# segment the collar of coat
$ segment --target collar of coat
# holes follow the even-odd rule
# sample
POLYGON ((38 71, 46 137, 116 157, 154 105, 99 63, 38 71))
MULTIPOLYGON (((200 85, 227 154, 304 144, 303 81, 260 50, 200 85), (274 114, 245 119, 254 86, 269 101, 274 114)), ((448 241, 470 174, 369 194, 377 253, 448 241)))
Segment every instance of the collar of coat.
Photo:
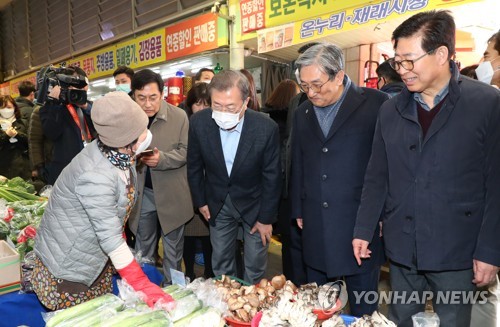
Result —
POLYGON ((153 121, 152 125, 158 120, 162 120, 167 121, 169 114, 169 110, 171 107, 175 107, 173 105, 168 103, 164 100, 161 100, 161 105, 159 110, 156 115, 154 120, 153 121))
POLYGON ((328 140, 335 134, 344 123, 361 105, 367 98, 364 89, 352 83, 351 83, 349 88, 335 118, 328 134, 326 137, 322 133, 313 110, 313 105, 309 99, 303 103, 304 109, 308 123, 315 132, 317 136, 320 140, 328 140))
MULTIPOLYGON (((452 108, 458 100, 460 96, 460 83, 462 82, 463 78, 458 69, 454 61, 450 60, 450 69, 452 76, 449 81, 448 96, 450 102, 451 100, 452 108)), ((396 96, 396 107, 402 116, 409 115, 413 116, 414 108, 416 111, 415 101, 413 97, 414 92, 409 91, 407 87, 404 87, 400 94, 402 96, 396 96)))
MULTIPOLYGON (((445 125, 454 109, 461 95, 460 85, 465 77, 460 75, 456 64, 452 61, 450 61, 450 69, 452 73, 451 79, 450 77, 448 95, 444 103, 439 112, 434 119, 422 142, 422 147, 445 125)), ((406 87, 400 94, 394 98, 396 102, 396 109, 404 119, 411 121, 419 126, 416 101, 415 101, 413 96, 414 92, 410 92, 406 87)))

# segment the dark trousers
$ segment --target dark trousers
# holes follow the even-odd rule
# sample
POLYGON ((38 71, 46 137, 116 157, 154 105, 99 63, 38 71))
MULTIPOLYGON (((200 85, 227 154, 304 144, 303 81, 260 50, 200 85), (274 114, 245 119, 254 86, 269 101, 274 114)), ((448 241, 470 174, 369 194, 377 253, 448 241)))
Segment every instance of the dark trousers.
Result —
POLYGON ((212 266, 214 274, 218 276, 223 274, 233 276, 237 275, 237 268, 235 256, 236 250, 236 243, 239 227, 243 225, 243 246, 244 280, 251 284, 259 282, 264 276, 267 265, 269 243, 263 246, 260 234, 256 232, 252 234, 250 232, 253 226, 248 225, 239 214, 228 195, 222 208, 216 217, 210 218, 215 220, 215 225, 210 224, 210 236, 212 247, 212 266))
MULTIPOLYGON (((415 270, 415 268, 410 268, 391 262, 390 265, 390 278, 392 291, 401 294, 406 291, 406 299, 410 298, 413 292, 418 292, 419 298, 423 298, 423 291, 431 291, 433 295, 432 299, 434 312, 438 314, 441 327, 467 327, 470 325, 472 304, 459 301, 461 303, 446 303, 442 297, 439 304, 438 299, 439 291, 443 296, 448 292, 475 291, 477 287, 472 283, 473 273, 472 269, 454 271, 432 272, 415 270)), ((401 301, 393 301, 390 307, 389 318, 393 321, 400 327, 412 327, 413 325, 411 316, 419 312, 425 311, 425 303, 412 301, 402 299, 401 301)))
POLYGON ((307 283, 306 269, 303 261, 302 240, 301 231, 297 225, 295 220, 289 220, 289 233, 285 233, 281 235, 282 247, 282 260, 283 272, 287 279, 291 280, 297 286, 307 283))
MULTIPOLYGON (((374 311, 378 309, 378 302, 371 301, 368 303, 364 301, 365 297, 356 298, 355 294, 361 294, 361 292, 378 292, 378 286, 380 271, 380 266, 371 271, 371 272, 347 276, 343 276, 346 284, 350 311, 351 315, 358 317, 362 317, 364 314, 371 315, 374 311)), ((316 282, 319 286, 342 278, 341 276, 334 278, 329 278, 325 272, 314 269, 306 265, 307 278, 309 283, 316 282)))
POLYGON ((210 240, 210 236, 184 236, 184 247, 183 258, 185 266, 186 274, 192 281, 196 278, 194 271, 195 256, 197 248, 197 240, 201 240, 201 245, 204 258, 204 278, 208 279, 214 276, 212 269, 211 259, 212 255, 212 249, 210 240))

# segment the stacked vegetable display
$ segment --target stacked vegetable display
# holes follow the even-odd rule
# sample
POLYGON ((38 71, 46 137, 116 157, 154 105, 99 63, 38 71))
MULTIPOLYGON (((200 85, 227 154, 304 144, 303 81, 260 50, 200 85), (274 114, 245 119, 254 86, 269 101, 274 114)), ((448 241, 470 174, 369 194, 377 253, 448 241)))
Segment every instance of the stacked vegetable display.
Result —
POLYGON ((159 308, 153 310, 143 303, 125 301, 118 297, 112 294, 107 294, 70 308, 58 311, 46 316, 47 327, 64 327, 68 326, 75 327, 80 326, 84 327, 99 326, 111 327, 134 326, 162 326, 185 327, 189 326, 220 327, 224 326, 224 321, 219 310, 213 307, 205 306, 192 290, 181 287, 177 285, 173 285, 162 289, 176 300, 176 306, 172 311, 168 312, 159 308))
POLYGON ((0 175, 0 199, 3 199, 2 211, 5 213, 0 218, 0 239, 9 239, 12 241, 20 255, 21 259, 29 252, 33 250, 35 236, 47 203, 47 198, 36 196, 34 186, 18 177, 9 180, 0 175))

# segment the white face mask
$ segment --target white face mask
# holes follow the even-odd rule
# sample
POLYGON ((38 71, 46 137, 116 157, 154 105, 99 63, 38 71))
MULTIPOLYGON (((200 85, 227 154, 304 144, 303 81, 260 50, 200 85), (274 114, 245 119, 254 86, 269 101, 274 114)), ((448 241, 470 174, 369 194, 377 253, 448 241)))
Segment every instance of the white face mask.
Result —
POLYGON ((491 84, 492 79, 495 72, 494 68, 493 67, 492 62, 496 60, 498 57, 490 61, 485 61, 479 64, 475 71, 479 81, 483 82, 487 84, 491 84))
POLYGON ((139 144, 135 152, 136 155, 138 155, 147 149, 150 145, 152 141, 152 134, 148 129, 147 131, 147 135, 144 141, 140 143, 139 144))
POLYGON ((1 109, 0 110, 0 116, 6 119, 10 119, 11 118, 14 116, 14 109, 12 108, 3 108, 1 109))
POLYGON ((129 93, 131 92, 131 88, 130 84, 118 84, 120 85, 116 85, 116 91, 122 91, 128 94, 129 93))
POLYGON ((219 127, 225 130, 228 130, 233 128, 239 124, 240 120, 240 114, 243 109, 243 106, 240 111, 237 113, 230 113, 226 112, 218 111, 212 109, 212 117, 219 127))

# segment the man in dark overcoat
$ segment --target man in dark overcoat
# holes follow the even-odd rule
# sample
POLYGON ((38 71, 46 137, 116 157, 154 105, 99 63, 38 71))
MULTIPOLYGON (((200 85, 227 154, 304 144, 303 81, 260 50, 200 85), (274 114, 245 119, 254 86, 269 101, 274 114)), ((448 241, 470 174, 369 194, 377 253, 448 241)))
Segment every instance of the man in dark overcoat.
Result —
POLYGON ((367 265, 358 266, 352 252, 352 236, 363 184, 363 179, 371 151, 372 140, 379 108, 388 97, 385 93, 372 89, 357 87, 345 73, 343 52, 337 46, 330 44, 319 44, 310 48, 300 56, 296 62, 299 70, 302 90, 307 94, 308 98, 297 110, 293 124, 292 143, 291 185, 292 219, 297 219, 298 226, 302 228, 303 252, 308 281, 320 284, 342 277, 346 280, 351 311, 356 316, 370 314, 377 309, 377 303, 356 302, 355 292, 370 291, 377 292, 380 266, 384 260, 380 236, 373 237, 371 248, 373 257, 367 265))

